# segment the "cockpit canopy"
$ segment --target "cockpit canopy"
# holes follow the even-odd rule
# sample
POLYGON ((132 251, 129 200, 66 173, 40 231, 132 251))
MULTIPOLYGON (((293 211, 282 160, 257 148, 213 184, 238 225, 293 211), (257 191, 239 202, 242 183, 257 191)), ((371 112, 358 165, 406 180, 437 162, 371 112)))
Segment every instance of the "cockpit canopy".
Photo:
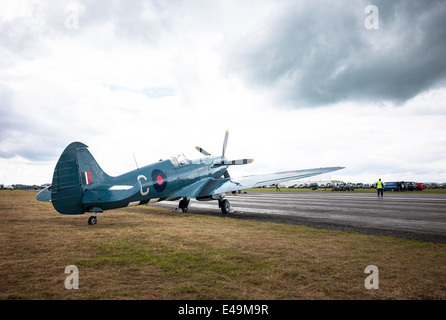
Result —
POLYGON ((227 158, 221 157, 206 157, 190 160, 186 158, 184 154, 180 154, 176 157, 172 157, 168 160, 170 160, 174 167, 178 167, 190 164, 201 164, 212 165, 216 159, 220 160, 224 160, 227 158))
POLYGON ((181 154, 175 157, 172 157, 169 159, 174 166, 176 167, 186 165, 190 162, 189 161, 185 156, 184 154, 181 154))

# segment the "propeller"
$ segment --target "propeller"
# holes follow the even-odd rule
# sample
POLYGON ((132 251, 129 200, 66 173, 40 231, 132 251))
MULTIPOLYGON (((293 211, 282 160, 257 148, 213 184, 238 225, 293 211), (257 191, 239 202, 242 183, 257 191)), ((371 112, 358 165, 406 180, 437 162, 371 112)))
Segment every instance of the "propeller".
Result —
POLYGON ((197 150, 206 156, 208 156, 211 154, 209 153, 205 150, 197 146, 195 146, 196 151, 197 150))
MULTIPOLYGON (((253 159, 244 159, 232 160, 228 160, 224 159, 227 146, 229 133, 227 129, 226 131, 223 143, 222 156, 221 160, 216 160, 213 165, 242 165, 251 163, 255 160, 253 159)), ((211 154, 202 148, 197 146, 194 148, 206 156, 210 156, 211 154)), ((226 178, 230 178, 230 176, 227 170, 222 175, 226 178)))
POLYGON ((215 161, 214 164, 217 165, 241 165, 248 164, 254 162, 254 159, 239 159, 237 160, 227 160, 215 161))
POLYGON ((223 144, 222 157, 226 156, 225 155, 226 147, 227 147, 228 137, 229 133, 227 129, 226 131, 223 144))

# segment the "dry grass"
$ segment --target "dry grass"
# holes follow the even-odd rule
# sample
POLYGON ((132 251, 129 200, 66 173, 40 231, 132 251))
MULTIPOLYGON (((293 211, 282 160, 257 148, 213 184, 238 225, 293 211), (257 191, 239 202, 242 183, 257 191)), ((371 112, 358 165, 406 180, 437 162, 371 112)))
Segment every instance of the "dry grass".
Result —
POLYGON ((107 212, 99 216, 98 225, 87 226, 88 215, 66 216, 57 214, 51 204, 36 202, 34 192, 18 191, 0 191, 0 299, 446 299, 446 245, 413 241, 388 237, 369 236, 348 232, 316 230, 307 227, 239 220, 228 217, 217 217, 179 213, 157 208, 135 207, 107 212), (379 269, 379 290, 367 290, 364 286, 365 275, 364 270, 367 265, 376 265, 379 269), (79 290, 66 290, 64 284, 67 275, 64 271, 67 265, 76 265, 79 270, 79 290))

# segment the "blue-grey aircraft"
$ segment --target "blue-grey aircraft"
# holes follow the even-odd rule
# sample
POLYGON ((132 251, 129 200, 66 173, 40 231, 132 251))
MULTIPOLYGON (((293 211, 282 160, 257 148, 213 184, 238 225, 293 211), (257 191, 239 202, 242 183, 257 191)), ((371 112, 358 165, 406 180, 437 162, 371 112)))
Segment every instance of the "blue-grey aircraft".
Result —
POLYGON ((90 226, 97 223, 97 214, 107 210, 168 200, 179 200, 179 207, 184 213, 188 210, 190 198, 195 198, 200 201, 216 200, 223 214, 228 214, 230 210, 230 204, 224 195, 229 192, 235 193, 239 190, 284 182, 304 178, 337 170, 344 167, 330 167, 287 171, 268 174, 246 176, 235 179, 230 177, 227 168, 232 165, 242 165, 252 163, 253 159, 228 160, 225 155, 228 139, 228 131, 226 131, 221 156, 212 156, 206 151, 199 147, 194 147, 205 156, 196 160, 188 160, 182 155, 145 166, 115 177, 110 176, 102 170, 89 151, 87 146, 80 142, 74 142, 68 145, 58 160, 54 172, 51 185, 38 193, 36 199, 40 201, 51 202, 56 210, 61 214, 74 215, 89 212, 95 214, 88 219, 90 226))

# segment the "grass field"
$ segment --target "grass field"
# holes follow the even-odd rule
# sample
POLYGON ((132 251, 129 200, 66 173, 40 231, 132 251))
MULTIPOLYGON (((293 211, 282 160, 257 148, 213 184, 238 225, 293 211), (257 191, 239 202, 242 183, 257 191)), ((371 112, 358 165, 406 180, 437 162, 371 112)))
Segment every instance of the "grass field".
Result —
POLYGON ((111 211, 100 215, 96 226, 87 225, 88 214, 76 216, 59 215, 49 203, 36 202, 34 191, 0 191, 0 299, 446 299, 446 245, 394 238, 362 235, 350 232, 317 230, 303 226, 285 225, 187 213, 172 212, 168 210, 143 206, 111 211), (66 290, 65 285, 65 266, 76 265, 79 271, 79 290, 66 290), (379 289, 365 289, 364 282, 368 274, 363 272, 368 265, 375 265, 379 271, 379 289))

